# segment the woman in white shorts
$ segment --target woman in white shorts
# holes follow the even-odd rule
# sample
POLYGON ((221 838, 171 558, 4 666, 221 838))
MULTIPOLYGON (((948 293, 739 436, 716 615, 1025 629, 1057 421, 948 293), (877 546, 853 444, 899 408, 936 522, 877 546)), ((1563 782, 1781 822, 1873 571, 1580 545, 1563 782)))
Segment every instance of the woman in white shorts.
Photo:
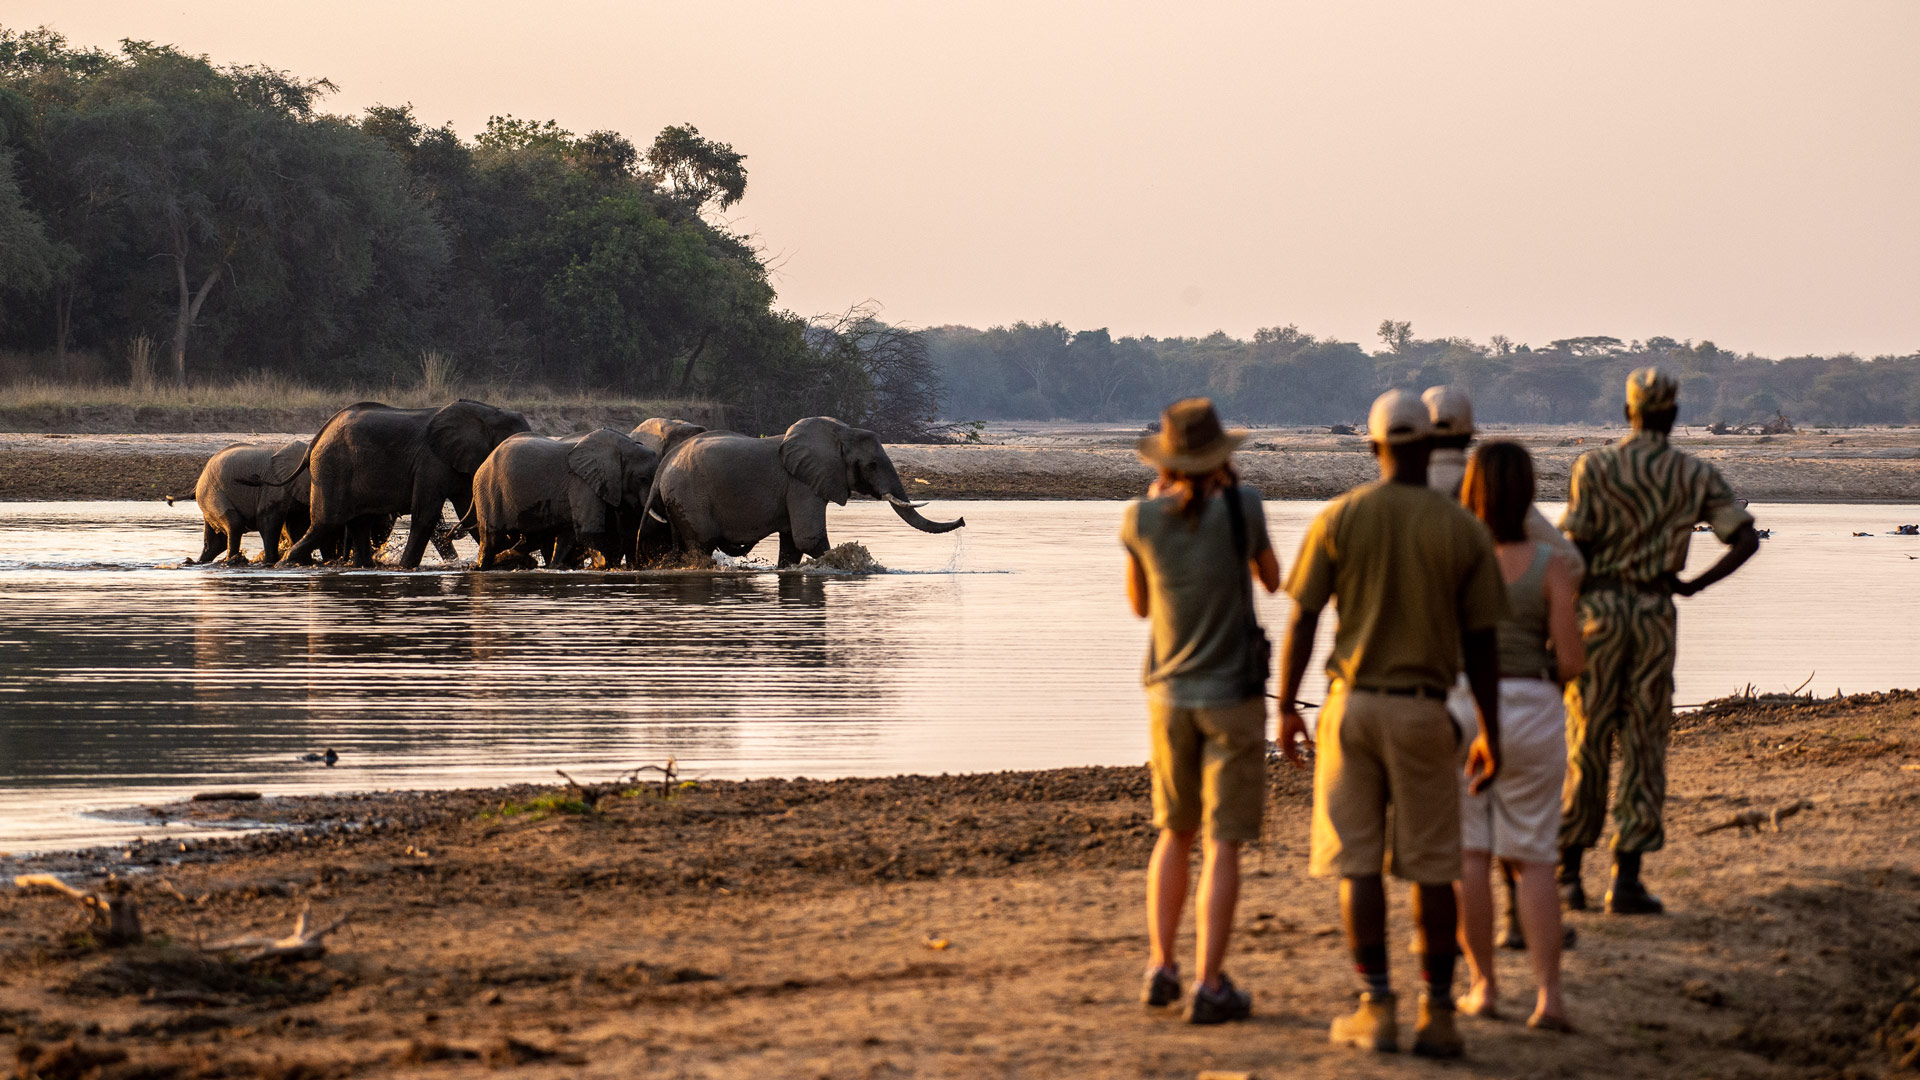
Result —
POLYGON ((1461 931, 1471 974, 1470 990, 1456 1002, 1462 1014, 1497 1017, 1491 865, 1495 856, 1516 870, 1517 904, 1538 989, 1529 1027, 1571 1031, 1564 1014, 1560 985, 1561 913, 1554 880, 1566 762, 1565 719, 1562 687, 1583 670, 1584 654, 1574 607, 1574 574, 1547 544, 1528 540, 1524 526, 1536 489, 1529 452, 1514 442, 1490 442, 1477 448, 1460 489, 1463 504, 1490 528, 1508 595, 1508 617, 1499 625, 1501 770, 1496 781, 1479 796, 1461 786, 1463 870, 1458 890, 1461 931))

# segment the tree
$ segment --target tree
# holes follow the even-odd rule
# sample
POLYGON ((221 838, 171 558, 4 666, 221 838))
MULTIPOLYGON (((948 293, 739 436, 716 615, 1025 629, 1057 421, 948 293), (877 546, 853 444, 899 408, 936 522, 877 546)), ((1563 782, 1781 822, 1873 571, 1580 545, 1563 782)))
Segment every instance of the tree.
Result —
POLYGON ((1377 330, 1377 336, 1395 355, 1407 352, 1413 341, 1410 321, 1398 321, 1389 319, 1382 321, 1377 330))
POLYGON ((277 239, 290 228, 317 235, 347 221, 326 175, 298 157, 302 121, 311 121, 314 101, 334 86, 325 80, 300 80, 266 68, 236 67, 224 70, 168 47, 128 41, 123 47, 126 60, 88 88, 93 100, 73 115, 70 134, 90 150, 76 165, 92 178, 94 196, 121 205, 171 270, 175 299, 171 352, 175 380, 186 382, 188 344, 197 319, 216 285, 244 268, 272 272, 277 239))
POLYGON ((745 157, 726 144, 704 138, 692 124, 666 127, 656 137, 646 154, 650 178, 664 190, 699 213, 712 205, 721 210, 728 209, 744 197, 746 185, 745 157))

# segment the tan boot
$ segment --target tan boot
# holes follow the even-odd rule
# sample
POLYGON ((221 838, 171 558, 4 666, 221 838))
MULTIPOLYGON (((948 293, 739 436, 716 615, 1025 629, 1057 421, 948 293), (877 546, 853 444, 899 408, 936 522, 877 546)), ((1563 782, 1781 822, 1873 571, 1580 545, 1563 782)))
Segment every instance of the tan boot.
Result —
POLYGON ((1330 1041, 1336 1044, 1389 1053, 1398 1051, 1396 997, 1390 993, 1382 995, 1361 993, 1357 1010, 1350 1015, 1337 1018, 1331 1024, 1330 1041))
POLYGON ((1435 1003, 1423 992, 1418 1000, 1418 1018, 1412 1052, 1417 1055, 1435 1058, 1458 1058, 1464 1053, 1464 1044, 1458 1033, 1455 1021, 1455 1012, 1450 1003, 1435 1003))

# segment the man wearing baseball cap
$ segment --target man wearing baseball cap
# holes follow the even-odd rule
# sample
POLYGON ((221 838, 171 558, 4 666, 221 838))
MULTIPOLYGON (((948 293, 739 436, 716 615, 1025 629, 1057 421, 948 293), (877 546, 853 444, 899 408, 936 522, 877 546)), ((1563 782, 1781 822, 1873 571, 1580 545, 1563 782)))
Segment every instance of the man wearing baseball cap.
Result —
POLYGON ((1281 750, 1296 767, 1304 765, 1297 742, 1306 738, 1296 696, 1310 659, 1320 612, 1337 601, 1338 625, 1327 669, 1331 685, 1317 725, 1311 870, 1316 876, 1339 876, 1347 942, 1364 986, 1357 1011, 1332 1022, 1332 1041, 1385 1052, 1398 1049, 1396 1002, 1388 975, 1384 870, 1413 883, 1413 912, 1419 924, 1424 981, 1413 1051, 1447 1058, 1462 1053, 1450 988, 1457 951, 1454 883, 1461 874, 1460 798, 1455 773, 1457 731, 1443 703, 1464 661, 1481 719, 1466 765, 1477 793, 1498 771, 1498 674, 1495 629, 1507 606, 1505 588, 1488 531, 1456 502, 1426 486, 1433 425, 1427 407, 1411 393, 1393 390, 1375 400, 1368 430, 1383 476, 1332 501, 1312 522, 1285 588, 1296 602, 1283 652, 1280 716, 1281 750))
POLYGON ((1560 525, 1588 558, 1577 606, 1588 665, 1567 692, 1569 763, 1563 802, 1559 880, 1567 907, 1582 911, 1588 905, 1580 873, 1583 851, 1598 842, 1605 822, 1612 744, 1618 741, 1622 768, 1614 806, 1614 871, 1604 904, 1611 914, 1659 914, 1664 906, 1641 882, 1641 856, 1664 846, 1665 758, 1671 721, 1676 629, 1673 596, 1690 596, 1732 573, 1758 550, 1753 522, 1715 467, 1670 446, 1669 432, 1677 414, 1677 383, 1651 366, 1633 371, 1627 379, 1625 413, 1634 430, 1630 438, 1583 454, 1573 468, 1568 509, 1560 525), (1694 524, 1705 522, 1730 549, 1714 566, 1690 581, 1680 580, 1694 524))
MULTIPOLYGON (((1464 390, 1451 385, 1429 387, 1421 396, 1428 409, 1434 430, 1434 448, 1430 458, 1428 477, 1429 486, 1458 500, 1467 465, 1466 449, 1477 435, 1470 396, 1464 390)), ((1533 542, 1550 544, 1554 555, 1568 565, 1577 581, 1584 572, 1584 558, 1577 547, 1534 506, 1529 509, 1525 523, 1527 536, 1533 542)))
MULTIPOLYGON (((1434 446, 1428 467, 1428 486, 1458 501, 1467 467, 1466 449, 1475 439, 1476 429, 1470 396, 1458 386, 1441 385, 1428 388, 1422 395, 1434 428, 1434 446)), ((1524 521, 1525 534, 1530 541, 1547 544, 1553 555, 1569 571, 1576 584, 1585 572, 1585 560, 1579 549, 1542 514, 1537 505, 1529 505, 1524 521)), ((1508 895, 1506 919, 1498 944, 1513 951, 1527 948, 1518 912, 1513 869, 1503 859, 1501 867, 1508 895)), ((1449 710, 1459 722, 1473 715, 1470 693, 1463 685, 1457 685, 1449 698, 1449 710)), ((1570 926, 1565 931, 1570 944, 1575 934, 1570 926)))

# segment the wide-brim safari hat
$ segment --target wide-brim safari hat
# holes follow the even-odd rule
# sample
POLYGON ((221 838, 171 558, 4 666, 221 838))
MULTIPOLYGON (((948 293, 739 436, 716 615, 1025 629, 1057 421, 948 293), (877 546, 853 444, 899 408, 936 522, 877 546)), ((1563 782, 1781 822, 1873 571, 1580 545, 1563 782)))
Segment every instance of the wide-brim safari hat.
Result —
POLYGON ((1136 449, 1141 459, 1149 465, 1175 472, 1196 475, 1210 473, 1228 461, 1233 453, 1250 435, 1246 430, 1224 428, 1210 399, 1196 397, 1179 401, 1168 407, 1162 414, 1159 432, 1136 441, 1136 449))

